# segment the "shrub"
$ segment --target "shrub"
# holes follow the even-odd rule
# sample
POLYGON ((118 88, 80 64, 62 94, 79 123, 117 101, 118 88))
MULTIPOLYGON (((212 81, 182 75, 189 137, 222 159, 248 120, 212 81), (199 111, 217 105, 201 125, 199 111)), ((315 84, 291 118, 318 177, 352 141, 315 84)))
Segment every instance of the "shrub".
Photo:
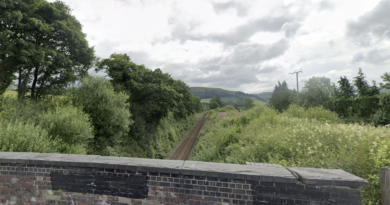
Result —
POLYGON ((37 122, 41 127, 47 131, 51 139, 55 140, 60 139, 63 143, 59 151, 62 153, 86 154, 85 148, 87 144, 88 140, 93 139, 93 128, 88 115, 76 108, 69 105, 64 107, 58 107, 51 111, 46 112, 39 114, 37 122))
POLYGON ((90 138, 93 137, 93 128, 91 125, 89 117, 81 110, 76 108, 71 105, 70 99, 54 99, 42 101, 34 101, 27 99, 23 100, 19 100, 15 98, 4 98, 2 102, 2 108, 3 110, 0 115, 0 118, 16 125, 17 122, 24 123, 29 123, 39 127, 44 130, 45 130, 51 140, 56 141, 60 140, 62 143, 58 145, 58 152, 71 154, 82 154, 86 153, 85 149, 85 145, 90 138))
POLYGON ((321 106, 317 107, 311 107, 305 110, 304 108, 296 104, 291 104, 287 110, 283 112, 283 115, 292 117, 301 118, 306 118, 310 120, 316 119, 325 122, 333 122, 340 123, 341 121, 336 113, 330 111, 321 106))
POLYGON ((74 95, 74 101, 78 101, 83 107, 83 111, 89 115, 95 131, 95 135, 93 141, 90 145, 91 150, 88 152, 105 155, 116 155, 112 150, 113 147, 122 142, 124 143, 129 130, 129 126, 132 124, 130 111, 129 110, 129 104, 126 100, 130 97, 123 92, 115 92, 113 87, 110 82, 103 77, 87 77, 82 79, 81 86, 69 93, 68 96, 74 95))
POLYGON ((376 125, 385 125, 390 124, 390 113, 389 113, 384 109, 383 108, 376 110, 376 111, 372 117, 372 122, 376 125))
POLYGON ((53 153, 58 152, 57 147, 59 146, 61 141, 57 140, 51 140, 46 130, 42 129, 40 126, 36 126, 30 122, 25 123, 20 121, 10 122, 7 120, 0 118, 0 150, 7 152, 28 152, 49 153, 53 153))

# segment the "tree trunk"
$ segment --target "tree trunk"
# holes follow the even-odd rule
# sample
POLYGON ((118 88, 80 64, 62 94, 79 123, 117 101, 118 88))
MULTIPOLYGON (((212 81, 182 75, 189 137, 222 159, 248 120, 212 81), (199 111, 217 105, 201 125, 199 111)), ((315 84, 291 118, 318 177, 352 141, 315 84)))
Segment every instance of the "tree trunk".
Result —
POLYGON ((39 66, 35 66, 34 77, 31 89, 31 97, 33 100, 36 96, 35 95, 35 88, 37 83, 38 73, 39 66))
MULTIPOLYGON (((2 63, 0 67, 0 87, 1 88, 2 88, 6 82, 8 70, 5 60, 5 54, 1 54, 1 57, 2 63)), ((1 89, 0 89, 0 93, 1 91, 1 89)))
POLYGON ((27 89, 27 85, 32 69, 33 68, 29 68, 27 73, 23 76, 22 72, 22 68, 19 68, 19 76, 18 93, 18 98, 22 98, 26 95, 27 89))

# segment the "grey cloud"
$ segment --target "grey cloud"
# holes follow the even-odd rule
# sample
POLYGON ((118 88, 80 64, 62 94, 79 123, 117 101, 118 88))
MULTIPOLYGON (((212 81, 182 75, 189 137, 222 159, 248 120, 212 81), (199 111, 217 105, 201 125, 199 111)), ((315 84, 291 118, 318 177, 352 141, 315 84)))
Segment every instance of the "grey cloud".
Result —
POLYGON ((256 74, 250 71, 252 70, 242 69, 244 68, 239 69, 235 68, 235 69, 228 68, 227 66, 221 68, 222 70, 226 70, 217 74, 208 76, 209 77, 204 77, 203 78, 201 74, 197 75, 188 75, 182 76, 187 83, 192 84, 204 84, 211 87, 222 87, 234 90, 238 87, 243 84, 247 84, 259 82, 255 75, 256 74), (234 71, 236 72, 231 72, 234 71))
POLYGON ((360 52, 358 53, 356 53, 353 57, 352 62, 355 63, 361 62, 364 58, 364 54, 360 52))
POLYGON ((335 44, 335 43, 332 39, 328 41, 329 46, 333 47, 335 44))
POLYGON ((248 8, 246 5, 243 5, 243 2, 238 2, 231 1, 227 2, 224 2, 212 3, 214 9, 217 14, 218 14, 225 11, 229 9, 235 9, 237 13, 238 16, 244 16, 247 14, 248 8))
POLYGON ((269 45, 260 44, 256 43, 242 43, 237 46, 234 50, 232 54, 228 57, 228 61, 231 63, 236 64, 252 64, 257 63, 277 57, 285 53, 285 52, 289 47, 288 41, 287 41, 283 39, 273 44, 269 45))
POLYGON ((321 11, 330 10, 334 10, 335 6, 334 3, 328 0, 321 0, 323 1, 319 2, 318 6, 318 10, 321 11))
MULTIPOLYGON (((188 40, 201 41, 206 41, 222 43, 226 46, 233 46, 242 42, 246 42, 250 37, 259 32, 279 32, 283 29, 286 33, 287 38, 294 36, 301 25, 300 21, 307 16, 308 12, 303 6, 299 10, 293 13, 288 5, 287 7, 281 7, 276 13, 280 14, 276 16, 272 14, 250 21, 231 30, 225 33, 204 35, 198 34, 194 31, 198 26, 200 24, 193 22, 182 22, 176 15, 169 20, 169 25, 171 28, 171 36, 164 38, 156 38, 152 43, 166 42, 174 40, 178 40, 182 43, 188 40)), ((229 2, 227 3, 220 3, 214 4, 216 9, 224 10, 240 4, 233 2, 229 2)))
POLYGON ((385 49, 371 49, 371 50, 365 53, 359 52, 353 56, 352 62, 355 63, 364 62, 372 64, 377 65, 385 64, 390 62, 390 51, 385 49))
POLYGON ((349 22, 347 24, 347 36, 348 36, 355 40, 356 43, 361 46, 368 46, 372 45, 372 40, 373 42, 372 35, 380 40, 385 39, 390 39, 390 20, 389 16, 390 6, 390 1, 386 0, 382 0, 374 9, 363 15, 358 18, 358 20, 349 22))
POLYGON ((288 22, 294 19, 288 16, 281 16, 277 17, 270 17, 262 18, 249 22, 234 29, 230 32, 225 34, 212 35, 205 38, 212 41, 221 42, 229 46, 233 45, 237 45, 238 43, 243 42, 258 32, 263 31, 273 32, 277 32, 281 30, 282 26, 287 22, 288 22))
POLYGON ((259 73, 270 73, 274 72, 278 70, 278 67, 276 66, 265 66, 261 68, 260 67, 259 73))
POLYGON ((295 35, 300 27, 301 27, 301 23, 300 23, 296 21, 292 22, 288 22, 284 23, 281 29, 283 31, 285 31, 285 35, 287 38, 291 38, 291 37, 295 36, 295 35))

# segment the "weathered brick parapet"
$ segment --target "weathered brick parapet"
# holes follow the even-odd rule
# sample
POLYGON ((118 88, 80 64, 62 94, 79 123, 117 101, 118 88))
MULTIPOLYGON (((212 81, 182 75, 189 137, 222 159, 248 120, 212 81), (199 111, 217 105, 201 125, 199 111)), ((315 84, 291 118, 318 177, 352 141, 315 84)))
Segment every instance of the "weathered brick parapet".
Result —
POLYGON ((105 157, 94 155, 77 155, 0 152, 0 204, 73 204, 77 205, 98 204, 122 205, 129 204, 272 204, 362 204, 362 200, 359 187, 368 187, 367 181, 341 170, 304 168, 285 168, 279 165, 273 165, 250 163, 242 165, 187 161, 112 157, 105 157))

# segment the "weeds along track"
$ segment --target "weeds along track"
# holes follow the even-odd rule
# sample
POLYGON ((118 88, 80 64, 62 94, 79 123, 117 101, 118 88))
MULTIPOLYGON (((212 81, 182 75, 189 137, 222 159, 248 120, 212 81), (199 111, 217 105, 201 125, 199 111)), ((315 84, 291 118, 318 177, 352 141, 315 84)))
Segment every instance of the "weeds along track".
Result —
POLYGON ((174 148, 169 157, 165 158, 167 159, 176 160, 187 160, 190 156, 191 152, 193 149, 200 131, 203 126, 207 113, 200 119, 199 119, 195 126, 189 131, 184 139, 174 148))

